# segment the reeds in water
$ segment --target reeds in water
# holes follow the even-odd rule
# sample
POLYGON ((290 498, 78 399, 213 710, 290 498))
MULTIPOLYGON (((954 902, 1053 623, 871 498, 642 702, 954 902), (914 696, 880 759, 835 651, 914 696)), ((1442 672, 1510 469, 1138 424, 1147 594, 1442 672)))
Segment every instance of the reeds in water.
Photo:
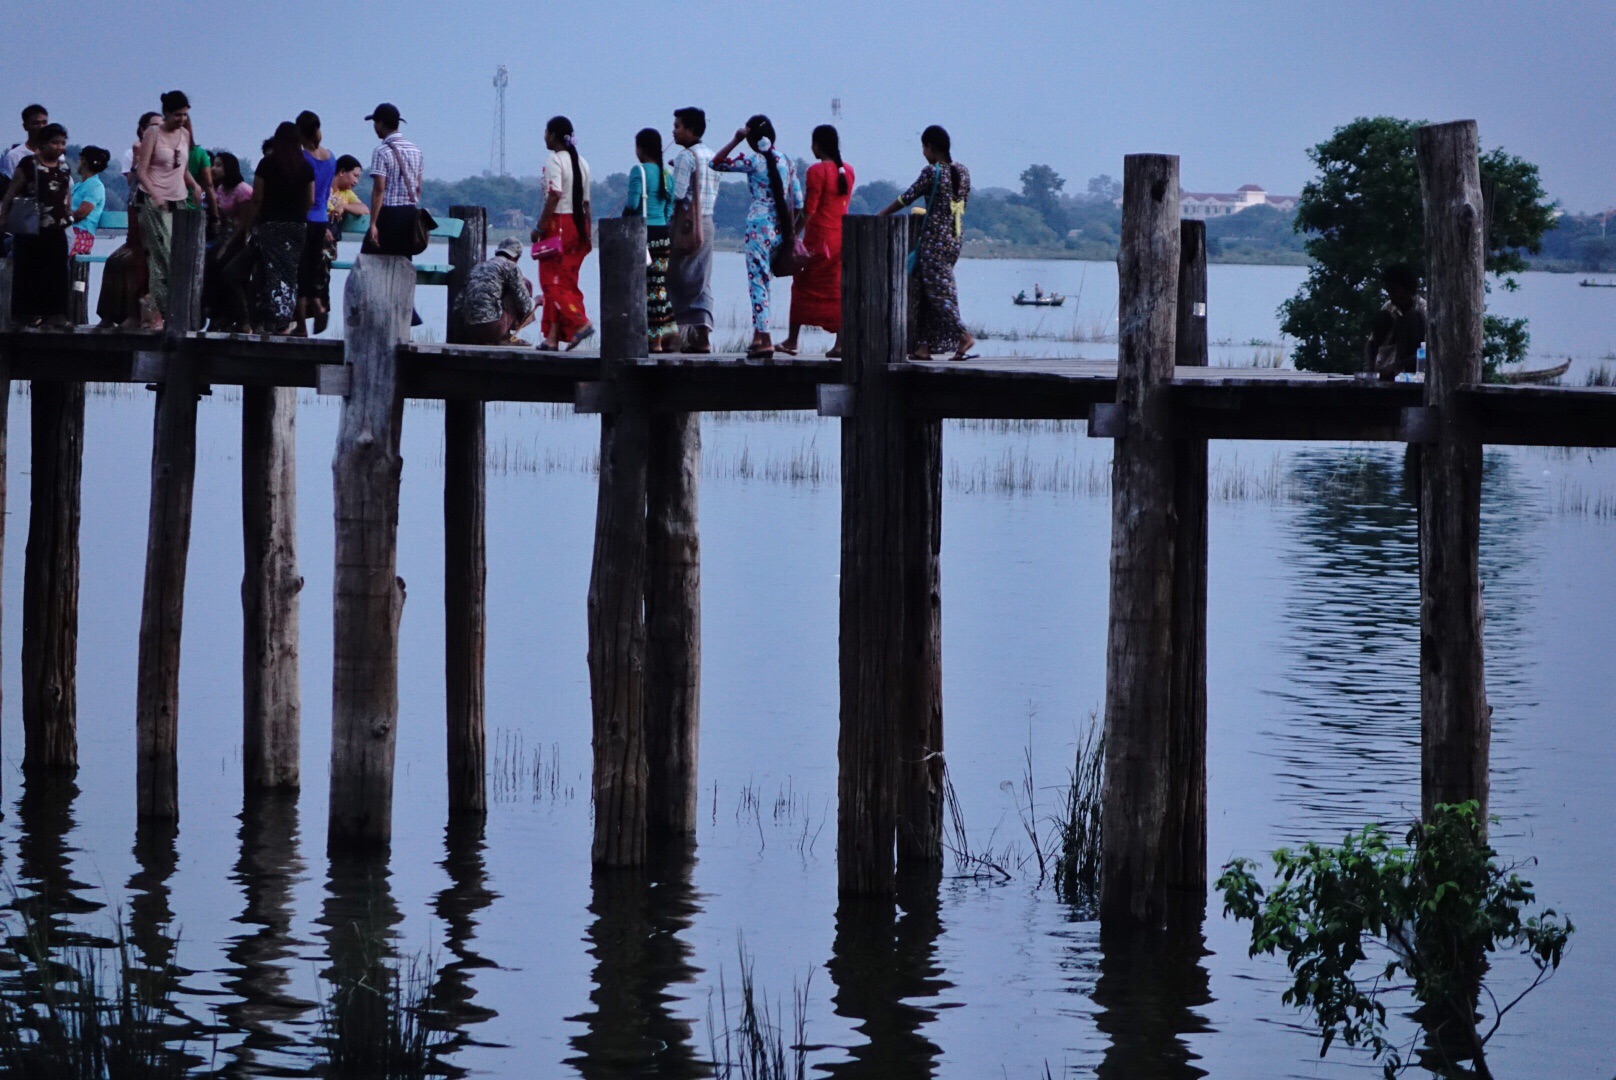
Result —
POLYGON ((771 1007, 767 994, 756 985, 754 963, 742 940, 739 946, 740 997, 732 1023, 724 974, 720 969, 716 1016, 712 997, 709 993, 707 1017, 710 1053, 715 1080, 805 1080, 807 1073, 806 1018, 813 971, 801 984, 793 980, 793 1003, 789 1044, 783 1002, 777 997, 771 1007))
POLYGON ((21 927, 7 924, 1 962, 8 970, 0 994, 0 1074, 37 1080, 102 1080, 106 1078, 133 1077, 161 1080, 184 1077, 195 1060, 184 1049, 196 1026, 177 1020, 178 971, 171 958, 157 969, 141 966, 120 918, 111 950, 81 945, 57 952, 51 948, 44 921, 23 911, 21 927))
POLYGON ((1053 875, 1057 896, 1076 907, 1092 910, 1097 899, 1101 875, 1101 843, 1104 748, 1103 728, 1096 715, 1091 714, 1088 729, 1078 745, 1061 813, 1056 820, 1058 844, 1053 875))
POLYGON ((373 1080, 406 1080, 444 1074, 439 1057, 450 1039, 445 1025, 437 1021, 438 1008, 432 992, 436 977, 436 963, 429 951, 403 960, 384 958, 382 942, 368 938, 357 943, 362 954, 357 964, 341 967, 329 995, 322 1000, 320 1011, 320 1034, 315 1038, 321 1049, 324 1076, 373 1080))
POLYGON ((1589 368, 1585 373, 1585 385, 1589 387, 1609 387, 1616 386, 1616 369, 1605 363, 1601 363, 1597 366, 1589 368))

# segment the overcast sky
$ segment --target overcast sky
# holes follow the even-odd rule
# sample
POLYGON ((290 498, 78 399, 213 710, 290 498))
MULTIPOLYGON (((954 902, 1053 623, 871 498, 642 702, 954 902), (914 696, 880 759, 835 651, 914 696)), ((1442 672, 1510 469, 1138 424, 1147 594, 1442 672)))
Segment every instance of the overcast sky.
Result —
POLYGON ((910 179, 919 169, 917 134, 930 122, 944 123, 979 185, 1012 185, 1029 162, 1054 165, 1074 191, 1099 172, 1119 176, 1125 152, 1177 152, 1187 190, 1229 191, 1246 182, 1294 195, 1311 173, 1305 150, 1354 117, 1381 113, 1433 120, 1476 118, 1485 147, 1501 145, 1541 166, 1545 188, 1571 211, 1616 207, 1616 66, 1610 55, 1616 12, 1613 0, 1483 0, 1391 3, 1243 2, 1021 3, 731 2, 715 0, 495 3, 473 0, 344 4, 310 0, 225 4, 80 0, 74 5, 11 4, 0 49, 7 99, 0 117, 17 139, 19 107, 39 98, 77 141, 122 148, 132 137, 133 122, 167 88, 187 90, 201 142, 253 153, 277 122, 310 107, 325 117, 328 146, 365 157, 374 141, 361 117, 380 99, 397 102, 433 176, 455 179, 491 165, 494 68, 509 64, 508 161, 512 173, 533 174, 543 162, 542 124, 554 112, 571 116, 597 176, 628 168, 638 127, 669 127, 672 107, 699 103, 718 142, 755 111, 772 115, 785 150, 806 155, 811 126, 829 120, 832 97, 841 98, 844 156, 867 178, 910 179))

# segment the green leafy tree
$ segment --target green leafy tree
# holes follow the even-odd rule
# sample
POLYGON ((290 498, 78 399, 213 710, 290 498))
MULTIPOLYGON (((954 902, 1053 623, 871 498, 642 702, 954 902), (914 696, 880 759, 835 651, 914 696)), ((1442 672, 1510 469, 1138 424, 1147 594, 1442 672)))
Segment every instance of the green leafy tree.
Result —
POLYGON ((1336 1039, 1371 1051, 1389 1080, 1403 1068, 1403 1050, 1387 1035, 1385 994, 1407 990, 1418 1001, 1438 1066, 1454 1076, 1453 1060, 1469 1059, 1475 1077, 1490 1078, 1484 1048, 1506 1014, 1559 966, 1574 925, 1548 908, 1538 916, 1525 913, 1535 900, 1532 885, 1501 864, 1483 837, 1476 802, 1437 806, 1429 822, 1411 827, 1406 846, 1396 846, 1378 825, 1347 836, 1340 848, 1308 843, 1298 853, 1284 848, 1272 854, 1278 884, 1266 893, 1247 859, 1227 863, 1216 887, 1224 893, 1225 913, 1252 922, 1250 955, 1284 953, 1294 978, 1283 1002, 1310 1011, 1322 1032, 1321 1058, 1336 1039), (1519 994, 1503 1004, 1484 985, 1487 955, 1502 948, 1517 950, 1531 959, 1537 974, 1519 994), (1477 1014, 1482 992, 1490 1001, 1489 1015, 1477 1014))
POLYGON ((1105 173, 1090 179, 1087 183, 1087 196, 1091 201, 1102 202, 1112 202, 1122 197, 1123 190, 1121 182, 1105 173))
POLYGON ((1031 207, 1051 230, 1058 234, 1065 233, 1065 218, 1061 204, 1061 193, 1065 186, 1065 181, 1051 166, 1035 164, 1030 166, 1021 174, 1022 198, 1027 206, 1031 207))
MULTIPOLYGON (((1383 300, 1378 273, 1385 266, 1399 262, 1424 267, 1423 215, 1414 141, 1420 122, 1379 117, 1355 119, 1308 152, 1320 175, 1303 188, 1294 228, 1307 235, 1306 249, 1314 264, 1297 295, 1281 306, 1282 331, 1298 341, 1293 354, 1300 369, 1346 373, 1361 369, 1364 341, 1383 300)), ((1554 208, 1541 187, 1536 166, 1496 148, 1480 157, 1482 185, 1493 193, 1490 232, 1487 241, 1487 268, 1501 288, 1512 291, 1518 287, 1512 275, 1526 269, 1525 253, 1538 253, 1544 233, 1554 226, 1554 208)), ((1525 320, 1487 316, 1484 364, 1489 378, 1499 365, 1524 359, 1529 339, 1525 320)))

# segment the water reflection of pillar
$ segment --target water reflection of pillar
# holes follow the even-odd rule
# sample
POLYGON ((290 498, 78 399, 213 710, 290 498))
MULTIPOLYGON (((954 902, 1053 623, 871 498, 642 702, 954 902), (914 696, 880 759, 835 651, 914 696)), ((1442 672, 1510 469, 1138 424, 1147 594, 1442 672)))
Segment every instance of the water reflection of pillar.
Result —
MULTIPOLYGON (((89 886, 73 877, 68 838, 76 824, 72 808, 80 789, 70 778, 50 775, 26 781, 18 806, 19 822, 18 857, 15 908, 46 934, 48 945, 89 943, 80 932, 70 930, 64 917, 85 915, 101 909, 104 905, 93 899, 89 886)), ((105 944, 105 938, 95 937, 89 941, 105 944)))
POLYGON ((245 894, 243 912, 233 920, 246 929, 229 944, 225 955, 231 965, 225 985, 232 995, 219 1012, 221 1020, 243 1037, 231 1050, 235 1067, 228 1071, 248 1075, 258 1071, 261 1055, 305 1045, 307 1041, 284 1030, 314 1009, 314 1004, 290 993, 290 963, 299 944, 291 935, 293 889, 306 869, 299 853, 299 823, 296 791, 248 792, 241 818, 240 855, 232 877, 245 894))
POLYGON ((900 917, 891 901, 846 899, 838 906, 832 959, 827 966, 835 989, 832 1001, 835 1014, 854 1020, 867 1043, 849 1049, 850 1060, 823 1067, 831 1076, 891 1078, 895 1080, 933 1076, 940 1049, 920 1032, 923 1025, 935 1019, 936 1011, 913 1003, 915 999, 933 999, 950 987, 936 961, 936 942, 941 932, 939 876, 935 868, 928 872, 900 873, 897 884, 900 917))
POLYGON ((475 991, 470 978, 474 970, 498 966, 472 949, 479 914, 500 895, 488 888, 484 854, 484 818, 480 815, 451 815, 445 834, 445 857, 441 864, 450 879, 450 886, 439 893, 433 908, 444 929, 444 949, 451 959, 438 968, 431 998, 453 1035, 448 1046, 451 1051, 467 1041, 466 1028, 498 1016, 495 1010, 474 1004, 475 991))
POLYGON ((171 879, 177 867, 177 823, 171 819, 141 817, 137 825, 133 853, 138 867, 128 880, 128 935, 134 979, 144 982, 147 998, 161 1013, 161 1037, 165 1045, 156 1054, 155 1072, 159 1075, 184 1075, 186 1069, 203 1064, 204 1059, 186 1051, 186 1045, 197 1045, 201 1027, 181 1010, 178 1002, 181 979, 192 973, 177 964, 177 939, 174 932, 171 879))
POLYGON ((348 1061, 375 1065, 386 1051, 393 995, 391 969, 398 963, 407 988, 411 965, 397 959, 393 929, 402 919, 391 890, 387 852, 340 848, 329 859, 326 898, 319 921, 326 931, 329 966, 321 974, 328 997, 327 1008, 323 1010, 321 1039, 330 1047, 336 1039, 348 1061))
POLYGON ((1182 929, 1163 933, 1103 935, 1100 972, 1092 997, 1099 1010, 1095 1025, 1111 1040, 1096 1074, 1100 1080, 1189 1080, 1209 1075, 1193 1063, 1196 1058, 1182 1037, 1209 1029, 1206 1019, 1194 1010, 1211 1000, 1208 974, 1201 960, 1206 953, 1199 919, 1182 929))
POLYGON ((578 1055, 568 1061, 584 1078, 645 1076, 677 1080, 711 1075, 692 1047, 692 1021, 675 1016, 670 1006, 681 1000, 669 992, 672 986, 691 984, 700 972, 690 964, 690 945, 680 937, 700 910, 690 881, 694 862, 690 847, 681 845, 642 868, 594 868, 590 911, 595 917, 586 934, 594 961, 591 1011, 568 1019, 587 1028, 571 1040, 578 1055))

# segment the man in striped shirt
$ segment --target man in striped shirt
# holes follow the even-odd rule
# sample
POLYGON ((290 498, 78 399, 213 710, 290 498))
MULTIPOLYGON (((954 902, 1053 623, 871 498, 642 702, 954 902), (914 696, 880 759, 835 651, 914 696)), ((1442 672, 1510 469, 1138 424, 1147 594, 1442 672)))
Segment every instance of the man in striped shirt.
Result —
POLYGON ((372 221, 361 252, 408 256, 416 254, 413 242, 425 161, 419 148, 399 133, 399 126, 403 122, 397 106, 383 102, 365 119, 373 122, 376 135, 382 140, 373 153, 369 170, 373 185, 370 203, 372 221))

